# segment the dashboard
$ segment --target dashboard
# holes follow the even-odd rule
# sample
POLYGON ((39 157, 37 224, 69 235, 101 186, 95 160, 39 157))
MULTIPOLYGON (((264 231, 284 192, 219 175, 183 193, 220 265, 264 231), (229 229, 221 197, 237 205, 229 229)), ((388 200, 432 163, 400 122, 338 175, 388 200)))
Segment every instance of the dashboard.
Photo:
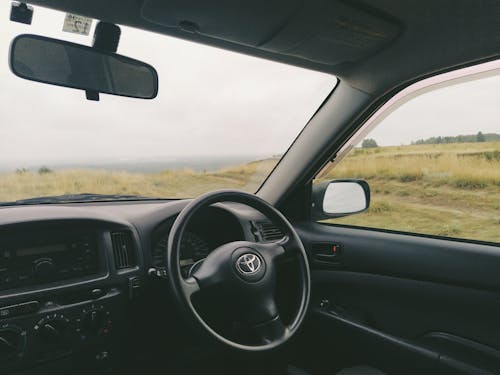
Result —
MULTIPOLYGON (((235 217, 227 211, 217 208, 210 208, 199 213, 185 233, 181 243, 180 265, 183 274, 186 278, 192 271, 194 265, 206 258, 211 251, 220 246, 226 243, 246 239, 241 225, 235 217)), ((152 250, 153 264, 156 267, 164 267, 170 230, 176 217, 173 217, 168 219, 163 223, 154 231, 153 236, 154 245, 152 250)))
MULTIPOLYGON (((64 374, 73 372, 104 374, 123 365, 120 360, 136 341, 151 339, 147 334, 137 329, 146 320, 158 320, 157 327, 170 309, 168 302, 168 283, 152 281, 151 270, 164 268, 169 234, 176 217, 188 201, 147 201, 25 206, 0 208, 0 373, 7 374, 21 372, 26 375, 43 373, 64 374), (157 319, 154 311, 164 301, 168 304, 157 319), (138 338, 142 333, 146 338, 138 338)), ((185 276, 214 249, 225 243, 238 240, 265 241, 269 224, 261 214, 246 206, 229 203, 215 205, 199 213, 188 228, 182 243, 180 266, 185 276)))

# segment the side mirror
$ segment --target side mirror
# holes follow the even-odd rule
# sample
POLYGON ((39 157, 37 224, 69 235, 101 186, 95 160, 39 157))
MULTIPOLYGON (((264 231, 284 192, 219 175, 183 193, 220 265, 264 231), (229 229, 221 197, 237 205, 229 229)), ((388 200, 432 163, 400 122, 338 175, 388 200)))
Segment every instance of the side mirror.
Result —
POLYGON ((368 183, 363 180, 335 180, 323 182, 313 186, 313 202, 312 213, 313 219, 318 220, 329 218, 336 218, 358 213, 365 211, 369 208, 370 198, 370 189, 368 183))

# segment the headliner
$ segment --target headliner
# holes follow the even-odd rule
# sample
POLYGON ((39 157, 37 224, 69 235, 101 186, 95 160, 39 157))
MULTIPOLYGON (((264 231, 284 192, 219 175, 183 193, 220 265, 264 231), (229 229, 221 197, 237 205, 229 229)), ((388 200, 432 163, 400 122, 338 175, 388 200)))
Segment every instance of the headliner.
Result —
POLYGON ((382 95, 405 83, 440 72, 496 58, 500 53, 500 1, 484 0, 373 0, 368 3, 355 0, 250 0, 234 2, 230 0, 93 0, 29 0, 33 4, 88 16, 96 19, 144 29, 265 58, 334 74, 354 88, 376 96, 382 95))

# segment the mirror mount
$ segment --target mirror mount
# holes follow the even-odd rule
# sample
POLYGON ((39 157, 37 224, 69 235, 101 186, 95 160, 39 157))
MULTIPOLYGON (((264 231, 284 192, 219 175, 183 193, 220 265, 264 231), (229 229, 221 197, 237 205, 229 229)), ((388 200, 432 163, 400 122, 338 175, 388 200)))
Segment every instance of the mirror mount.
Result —
POLYGON ((24 2, 20 1, 21 2, 12 2, 11 6, 10 21, 31 25, 33 16, 33 7, 28 5, 24 2))
POLYGON ((359 213, 366 211, 369 207, 370 201, 370 189, 367 181, 356 179, 340 179, 338 180, 324 181, 313 186, 312 195, 312 206, 311 215, 313 220, 322 220, 330 218, 337 218, 359 213))
POLYGON ((86 98, 87 100, 94 101, 99 101, 100 99, 99 93, 98 91, 90 90, 85 90, 86 98))
POLYGON ((99 21, 95 29, 93 39, 93 47, 100 50, 113 53, 117 51, 118 46, 120 39, 121 34, 121 30, 118 25, 102 21, 99 21))
MULTIPOLYGON (((115 24, 99 21, 99 23, 97 24, 94 32, 92 49, 93 48, 106 52, 115 53, 117 50, 121 34, 121 28, 115 24)), ((87 100, 96 101, 100 101, 99 92, 94 90, 85 90, 87 100)))

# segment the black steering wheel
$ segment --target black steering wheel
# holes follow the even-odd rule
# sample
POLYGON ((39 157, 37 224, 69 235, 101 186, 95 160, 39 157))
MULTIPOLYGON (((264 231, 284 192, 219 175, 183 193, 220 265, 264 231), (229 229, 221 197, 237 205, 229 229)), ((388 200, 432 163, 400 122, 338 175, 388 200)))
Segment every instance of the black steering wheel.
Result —
POLYGON ((282 214, 264 200, 254 195, 237 191, 223 190, 202 195, 190 202, 177 217, 170 232, 167 253, 167 272, 173 289, 175 300, 196 325, 220 342, 234 348, 247 351, 262 351, 271 349, 283 344, 292 337, 301 324, 306 313, 310 296, 310 276, 306 252, 294 228, 282 214), (219 202, 233 202, 245 204, 261 212, 284 232, 284 238, 276 242, 265 242, 261 243, 246 241, 229 242, 212 251, 197 270, 192 273, 186 280, 181 273, 180 264, 181 241, 186 230, 193 217, 202 209, 219 202), (213 287, 221 287, 230 292, 226 301, 241 314, 240 318, 251 327, 253 332, 259 339, 255 345, 243 344, 227 338, 218 333, 206 323, 193 304, 191 298, 194 294, 213 287), (274 297, 276 280, 275 260, 287 256, 296 257, 299 265, 300 289, 299 303, 290 324, 284 324, 281 320, 274 297))

